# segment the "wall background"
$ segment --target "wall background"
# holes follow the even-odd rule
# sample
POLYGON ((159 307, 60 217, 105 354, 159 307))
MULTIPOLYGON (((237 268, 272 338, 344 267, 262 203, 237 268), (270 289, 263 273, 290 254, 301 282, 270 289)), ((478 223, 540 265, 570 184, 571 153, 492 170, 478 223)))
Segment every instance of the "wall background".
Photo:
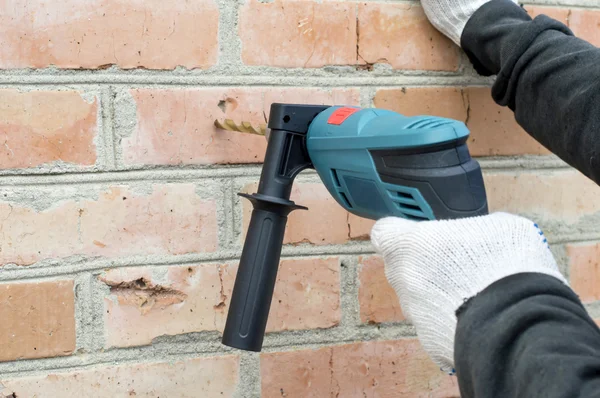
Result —
MULTIPOLYGON (((420 349, 413 329, 404 319, 394 292, 385 281, 383 266, 367 239, 371 224, 346 213, 328 195, 314 172, 300 175, 292 197, 311 211, 291 215, 264 353, 239 353, 219 345, 249 210, 235 193, 254 189, 266 145, 264 138, 217 131, 212 126, 216 117, 264 122, 272 102, 341 103, 392 109, 408 115, 425 113, 464 120, 471 129, 470 150, 483 164, 491 209, 521 213, 540 222, 562 267, 594 317, 600 320, 600 189, 546 151, 519 129, 510 112, 493 104, 488 90, 492 80, 476 76, 462 52, 430 27, 417 1, 201 0, 172 2, 140 0, 1 0, 0 5, 0 249, 0 396, 17 397, 133 396, 172 397, 373 397, 458 397, 456 380, 440 373, 420 349)), ((525 7, 533 14, 546 13, 568 24, 578 35, 600 46, 600 1, 577 0, 551 1, 533 0, 525 7)))

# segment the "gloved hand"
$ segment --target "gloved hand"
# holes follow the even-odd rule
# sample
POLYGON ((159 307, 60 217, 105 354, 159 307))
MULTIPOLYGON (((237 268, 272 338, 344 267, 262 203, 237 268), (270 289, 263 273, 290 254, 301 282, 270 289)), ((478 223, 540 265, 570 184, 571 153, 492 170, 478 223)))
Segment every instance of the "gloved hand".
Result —
POLYGON ((567 283, 559 271, 542 231, 530 220, 517 216, 504 213, 496 213, 491 215, 456 220, 415 222, 399 218, 386 218, 377 222, 372 229, 371 239, 378 252, 383 255, 386 277, 396 292, 406 318, 415 326, 421 345, 442 370, 454 373, 454 338, 457 322, 456 311, 461 305, 496 281, 513 274, 531 272, 547 274, 567 283))
MULTIPOLYGON (((460 39, 466 24, 470 18, 479 8, 491 0, 421 0, 424 11, 432 25, 455 43, 460 46, 460 39)), ((516 3, 518 1, 512 0, 516 3)))

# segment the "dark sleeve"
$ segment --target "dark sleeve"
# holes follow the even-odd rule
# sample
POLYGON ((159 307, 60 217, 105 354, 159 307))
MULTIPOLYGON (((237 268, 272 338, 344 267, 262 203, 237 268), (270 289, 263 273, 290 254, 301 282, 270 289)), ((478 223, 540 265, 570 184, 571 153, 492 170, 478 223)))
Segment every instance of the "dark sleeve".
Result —
POLYGON ((568 163, 596 182, 600 184, 600 49, 574 36, 565 25, 544 15, 539 16, 532 20, 525 10, 508 0, 493 0, 480 8, 469 20, 461 37, 461 45, 478 73, 482 75, 498 75, 492 90, 493 99, 500 105, 507 106, 514 111, 517 122, 540 143, 568 163))
POLYGON ((557 398, 600 397, 600 330, 588 314, 573 291, 555 278, 544 274, 524 273, 505 278, 491 285, 460 308, 457 313, 458 319, 455 343, 455 366, 462 398, 557 398))

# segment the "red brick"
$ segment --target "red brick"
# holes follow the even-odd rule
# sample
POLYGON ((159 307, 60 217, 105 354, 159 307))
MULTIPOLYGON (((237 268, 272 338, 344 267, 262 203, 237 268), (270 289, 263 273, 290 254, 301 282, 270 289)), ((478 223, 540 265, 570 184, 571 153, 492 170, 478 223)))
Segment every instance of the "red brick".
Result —
POLYGON ((393 288, 388 282, 385 273, 384 263, 381 257, 377 256, 364 257, 359 258, 359 295, 360 313, 361 321, 367 323, 377 323, 401 321, 405 319, 396 293, 393 288))
POLYGON ((542 14, 557 20, 562 23, 568 26, 569 24, 569 18, 571 13, 571 9, 555 7, 533 6, 527 5, 525 8, 529 15, 533 18, 537 16, 542 14))
POLYGON ((532 17, 543 14, 562 22, 570 28, 576 36, 587 41, 596 46, 600 46, 600 10, 593 10, 582 8, 540 7, 542 6, 529 6, 525 8, 532 17))
POLYGON ((470 130, 469 146, 470 152, 474 156, 520 155, 527 154, 539 155, 550 154, 545 148, 526 133, 515 121, 513 112, 508 108, 497 105, 491 97, 490 88, 486 87, 469 87, 465 88, 451 87, 418 87, 418 88, 384 89, 378 91, 374 100, 376 107, 393 110, 407 116, 429 115, 449 118, 465 122, 470 130))
POLYGON ((0 284, 0 348, 0 362, 21 359, 52 357, 70 355, 74 351, 76 342, 75 329, 74 302, 74 284, 72 280, 30 283, 18 283, 0 284))
MULTIPOLYGON (((340 296, 340 267, 338 258, 286 260, 281 262, 279 270, 271 309, 267 326, 267 331, 277 331, 307 329, 327 328, 338 325, 341 319, 340 296)), ((231 278, 229 291, 233 291, 234 274, 230 272, 231 278)))
POLYGON ((137 124, 132 134, 122 140, 124 163, 129 164, 198 164, 259 163, 263 161, 266 148, 266 141, 264 137, 248 134, 218 130, 214 126, 215 119, 233 118, 236 122, 248 121, 256 125, 264 123, 269 114, 271 103, 276 102, 347 104, 353 105, 359 103, 359 94, 357 90, 336 89, 331 90, 295 88, 285 89, 256 88, 240 89, 220 89, 196 89, 174 90, 140 89, 131 90, 137 109, 137 124))
POLYGON ((573 8, 569 10, 569 26, 575 35, 587 41, 596 46, 600 46, 600 10, 593 10, 573 8))
POLYGON ((151 194, 139 193, 125 186, 112 186, 98 192, 98 198, 65 200, 48 209, 38 211, 30 207, 0 201, 0 219, 4 219, 2 250, 0 254, 0 264, 15 263, 19 265, 28 265, 47 258, 59 258, 78 255, 111 257, 132 255, 179 254, 216 251, 217 245, 216 203, 212 200, 202 199, 197 195, 193 184, 157 184, 150 186, 151 194))
POLYGON ((583 302, 592 302, 600 299, 600 244, 570 244, 566 246, 569 259, 570 273, 570 285, 583 302))
POLYGON ((216 63, 218 55, 218 10, 215 0, 168 3, 158 0, 135 2, 100 0, 92 2, 69 0, 58 2, 16 0, 2 3, 0 7, 0 25, 4 27, 0 44, 0 68, 40 68, 47 67, 95 69, 114 64, 122 68, 172 69, 180 65, 189 68, 205 68, 216 63))
POLYGON ((435 29, 429 22, 421 7, 413 4, 405 3, 386 3, 367 2, 359 3, 358 26, 358 48, 357 53, 359 62, 374 63, 388 63, 395 69, 407 69, 457 71, 460 63, 459 48, 435 29))
POLYGON ((449 118, 464 121, 467 119, 468 100, 468 94, 460 87, 409 87, 398 89, 381 89, 377 91, 374 100, 375 107, 394 111, 406 116, 411 116, 428 115, 449 118))
POLYGON ((76 398, 83 396, 126 397, 179 397, 183 398, 202 397, 232 397, 239 382, 239 358, 235 356, 222 356, 187 359, 173 362, 145 363, 114 366, 97 366, 92 368, 34 376, 0 379, 0 392, 2 396, 29 397, 53 397, 76 398))
POLYGON ((28 168, 59 161, 82 166, 94 165, 96 161, 96 146, 94 142, 97 132, 98 103, 95 98, 91 103, 83 99, 80 93, 73 91, 35 91, 23 92, 11 89, 0 90, 0 140, 4 143, 0 149, 0 169, 19 168, 28 168))
POLYGON ((324 2, 297 0, 276 0, 272 2, 261 2, 257 0, 249 0, 241 7, 238 31, 242 44, 242 61, 248 65, 260 65, 282 67, 294 67, 313 68, 328 65, 352 65, 356 63, 356 19, 355 4, 351 2, 324 2))
POLYGON ((472 156, 523 155, 521 154, 543 155, 551 153, 530 136, 519 126, 514 117, 514 113, 507 107, 501 107, 494 102, 491 96, 490 87, 469 87, 468 92, 470 110, 467 125, 472 133, 468 143, 472 156))
MULTIPOLYGON (((354 240, 367 240, 374 221, 361 218, 348 213, 330 194, 322 183, 305 183, 295 182, 292 189, 291 199, 300 205, 307 206, 309 210, 297 210, 291 213, 288 220, 284 237, 284 244, 292 244, 309 243, 317 245, 339 244, 354 240)), ((247 200, 243 199, 242 239, 244 239, 250 219, 252 206, 247 200)), ((253 183, 243 188, 243 192, 256 192, 257 184, 253 183)))
POLYGON ((577 223, 582 217, 597 214, 600 210, 600 203, 597 199, 600 195, 600 187, 599 187, 574 169, 555 171, 546 171, 500 172, 491 170, 484 173, 484 177, 490 211, 503 211, 524 214, 538 221, 555 221, 565 225, 577 223))
POLYGON ((351 240, 370 240, 370 233, 375 223, 375 220, 364 218, 362 218, 350 213, 348 220, 349 236, 351 240))
MULTIPOLYGON (((166 271, 147 268, 112 269, 99 278, 112 288, 105 301, 106 346, 131 346, 149 344, 153 338, 163 335, 174 335, 193 332, 223 330, 238 266, 218 265, 169 266, 166 271)), ((340 285, 339 262, 338 258, 318 259, 288 260, 281 262, 266 332, 304 329, 325 328, 337 325, 340 320, 340 285)))
POLYGON ((416 338, 396 341, 375 341, 342 345, 311 350, 265 353, 261 355, 262 394, 267 397, 373 397, 386 396, 419 398, 432 397, 459 397, 458 386, 456 379, 441 372, 421 348, 416 338))

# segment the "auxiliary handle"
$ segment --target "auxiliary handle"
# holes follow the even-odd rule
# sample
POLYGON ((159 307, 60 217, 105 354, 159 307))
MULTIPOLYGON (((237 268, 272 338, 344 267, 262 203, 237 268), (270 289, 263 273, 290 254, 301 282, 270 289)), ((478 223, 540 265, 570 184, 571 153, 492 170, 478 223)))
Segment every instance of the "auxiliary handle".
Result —
POLYGON ((222 344, 235 348, 251 351, 261 351, 277 274, 287 218, 290 212, 297 209, 307 209, 289 200, 294 179, 301 170, 312 167, 306 148, 305 138, 309 123, 316 115, 329 107, 323 106, 272 104, 268 127, 271 129, 267 150, 257 193, 251 195, 239 194, 252 202, 253 210, 240 261, 222 340, 222 344))

